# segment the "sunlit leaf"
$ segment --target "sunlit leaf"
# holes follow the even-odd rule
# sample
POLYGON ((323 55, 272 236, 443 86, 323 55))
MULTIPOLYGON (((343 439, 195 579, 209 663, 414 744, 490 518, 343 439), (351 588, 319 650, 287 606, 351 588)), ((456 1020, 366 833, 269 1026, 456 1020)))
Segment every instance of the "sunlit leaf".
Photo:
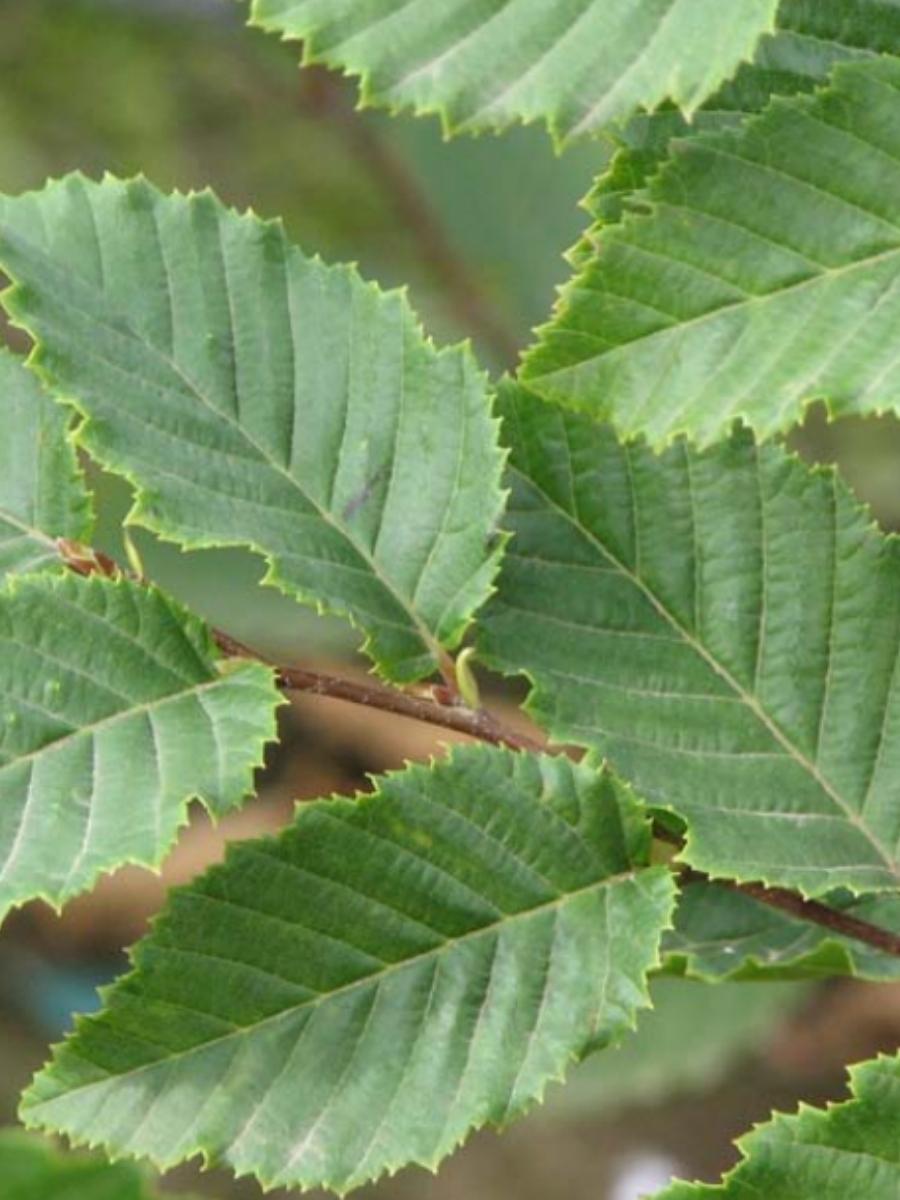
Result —
POLYGON ((440 115, 447 132, 503 128, 514 122, 544 120, 559 141, 598 131, 641 108, 653 109, 667 99, 689 114, 753 55, 762 33, 773 29, 778 0, 746 0, 725 10, 717 0, 477 0, 443 0, 438 20, 431 0, 253 0, 251 22, 288 40, 303 41, 304 62, 324 62, 361 78, 361 102, 440 115))

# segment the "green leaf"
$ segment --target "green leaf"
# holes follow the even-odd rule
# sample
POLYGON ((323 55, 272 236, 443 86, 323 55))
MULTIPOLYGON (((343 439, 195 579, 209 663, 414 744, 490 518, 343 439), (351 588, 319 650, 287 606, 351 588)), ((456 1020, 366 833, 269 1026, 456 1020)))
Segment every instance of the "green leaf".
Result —
POLYGON ((802 1106, 796 1115, 777 1114, 771 1122, 755 1129, 737 1143, 745 1159, 718 1185, 676 1183, 657 1194, 653 1200, 700 1200, 717 1197, 721 1200, 747 1200, 754 1196, 770 1200, 895 1200, 900 1192, 900 1056, 883 1056, 850 1069, 853 1099, 823 1110, 802 1106))
POLYGON ((361 78, 361 102, 440 116, 447 134, 502 128, 518 121, 544 120, 559 142, 597 131, 630 115, 637 108, 654 109, 668 98, 689 115, 754 52, 762 34, 773 29, 778 0, 746 0, 725 12, 718 0, 516 0, 452 0, 442 6, 439 21, 429 0, 252 0, 250 22, 285 39, 302 41, 304 63, 321 62, 361 78))
POLYGON ((66 1154, 55 1149, 52 1143, 17 1130, 0 1131, 0 1172, 3 1200, 154 1200, 158 1193, 150 1190, 142 1173, 132 1165, 123 1163, 111 1164, 98 1157, 79 1154, 66 1154))
POLYGON ((70 413, 53 403, 14 356, 0 348, 0 418, 4 427, 0 444, 0 580, 11 574, 38 570, 60 561, 56 546, 57 537, 83 542, 90 537, 92 519, 90 502, 67 433, 70 413))
POLYGON ((502 457, 483 379, 467 347, 437 350, 424 339, 402 292, 383 293, 346 267, 327 267, 289 244, 281 225, 235 214, 209 194, 165 197, 142 181, 93 183, 75 175, 38 193, 0 202, 0 260, 19 286, 3 298, 9 311, 40 343, 31 360, 55 390, 87 414, 78 441, 104 466, 127 477, 139 491, 129 520, 183 546, 248 545, 264 554, 271 565, 266 581, 303 600, 349 616, 369 636, 367 649, 383 674, 399 682, 425 677, 462 637, 473 613, 489 593, 501 548, 492 531, 503 504, 499 485, 502 457))
POLYGON ((761 38, 752 62, 742 64, 733 79, 728 80, 716 94, 709 98, 689 122, 671 107, 635 116, 618 135, 625 144, 644 151, 663 151, 671 136, 737 124, 747 114, 761 111, 773 95, 790 95, 809 91, 824 82, 838 63, 900 53, 900 9, 895 0, 781 0, 776 14, 775 31, 761 38))
POLYGON ((158 592, 131 582, 71 576, 15 578, 0 595, 0 712, 0 913, 38 896, 57 906, 93 883, 100 874, 130 861, 156 867, 173 844, 191 798, 200 798, 214 816, 228 811, 246 798, 265 743, 274 737, 274 712, 279 700, 269 668, 243 660, 222 674, 206 628, 158 592))
POLYGON ((265 1186, 326 1185, 342 1192, 413 1161, 433 1167, 477 1125, 505 1122, 529 1107, 573 1059, 626 1031, 647 1001, 645 974, 658 960, 659 937, 671 913, 673 884, 667 869, 647 866, 651 838, 642 810, 615 779, 562 759, 529 756, 478 746, 455 750, 451 759, 381 778, 373 795, 302 805, 294 825, 277 839, 233 845, 225 862, 188 888, 175 891, 162 918, 134 953, 135 971, 106 992, 104 1012, 82 1020, 23 1099, 25 1122, 169 1165, 198 1154, 259 1178, 265 1186))
POLYGON ((773 95, 792 95, 809 91, 825 82, 835 66, 842 62, 873 58, 882 54, 900 55, 900 6, 893 0, 781 0, 776 16, 776 32, 762 37, 752 62, 742 64, 737 73, 688 120, 672 107, 637 115, 615 134, 621 147, 614 170, 601 178, 586 207, 596 219, 606 222, 621 220, 623 209, 661 166, 672 138, 738 127, 747 115, 763 111, 773 95))
POLYGON ((900 6, 892 0, 781 0, 776 17, 776 33, 762 37, 752 63, 743 63, 737 73, 689 119, 670 107, 636 115, 614 135, 620 146, 610 170, 601 175, 584 205, 596 224, 568 256, 579 269, 588 262, 602 225, 620 221, 626 211, 646 209, 648 201, 640 193, 664 161, 672 139, 739 127, 747 115, 762 112, 773 95, 792 95, 809 91, 825 82, 836 64, 886 54, 900 55, 900 6))
MULTIPOLYGON (((666 970, 704 981, 825 978, 846 975, 877 982, 900 981, 900 960, 856 940, 835 935, 822 928, 761 903, 747 895, 710 883, 696 883, 682 890, 673 929, 667 933, 664 943, 666 970)), ((837 892, 826 897, 829 906, 877 926, 900 933, 900 897, 894 894, 856 898, 837 892)))
POLYGON ((703 454, 679 443, 659 458, 641 444, 620 444, 609 428, 546 404, 513 384, 500 397, 506 438, 511 447, 511 543, 497 592, 481 623, 480 656, 506 673, 525 672, 534 684, 527 708, 555 739, 597 749, 654 806, 675 811, 689 823, 685 860, 713 875, 770 882, 820 896, 838 887, 871 892, 900 887, 898 792, 900 766, 900 541, 882 536, 834 472, 810 469, 779 446, 757 447, 745 432, 703 454))
POLYGON ((522 377, 544 397, 612 421, 623 435, 645 434, 657 446, 683 431, 704 445, 722 437, 738 417, 766 437, 797 423, 809 402, 823 398, 834 416, 898 409, 894 332, 900 312, 900 60, 884 59, 839 67, 829 91, 777 101, 739 130, 676 141, 664 166, 637 197, 644 211, 627 213, 620 223, 595 230, 590 259, 578 252, 579 274, 564 291, 555 317, 525 361, 522 377))

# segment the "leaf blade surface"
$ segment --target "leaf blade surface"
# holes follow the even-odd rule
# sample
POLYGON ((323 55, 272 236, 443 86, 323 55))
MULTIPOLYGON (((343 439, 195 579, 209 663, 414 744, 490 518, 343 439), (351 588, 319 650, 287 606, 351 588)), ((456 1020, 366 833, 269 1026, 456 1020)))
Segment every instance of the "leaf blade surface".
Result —
MULTIPOLYGON (((710 883, 696 883, 682 891, 673 929, 665 936, 664 947, 666 970, 705 982, 816 979, 847 975, 877 983, 900 980, 900 959, 852 938, 839 936, 826 929, 777 910, 739 892, 710 883)), ((837 893, 824 897, 830 907, 889 931, 900 932, 900 898, 893 894, 857 897, 837 893)))
POLYGON ((367 649, 382 674, 403 683, 428 675, 462 637, 473 613, 489 593, 500 549, 492 532, 502 504, 499 482, 502 462, 483 378, 466 346, 437 351, 423 336, 402 293, 382 293, 349 268, 327 267, 291 246, 281 226, 229 211, 210 194, 166 197, 142 181, 94 183, 74 175, 35 193, 0 203, 0 258, 20 286, 5 294, 6 306, 40 343, 31 359, 54 388, 86 414, 77 437, 96 460, 134 483, 138 495, 129 518, 184 546, 247 545, 269 560, 267 581, 303 601, 347 616, 368 635, 367 649))
POLYGON ((605 1043, 633 1022, 673 899, 668 871, 647 866, 648 829, 634 801, 612 778, 563 762, 474 747, 456 752, 450 761, 383 778, 373 796, 303 805, 294 826, 276 840, 234 846, 225 865, 174 895, 167 914, 135 954, 136 971, 107 993, 105 1013, 82 1022, 24 1099, 25 1120, 170 1164, 198 1153, 274 1184, 350 1188, 411 1161, 435 1166, 476 1125, 504 1122, 530 1105, 575 1055, 605 1043))
POLYGON ((859 893, 897 889, 899 879, 896 774, 900 760, 900 666, 899 543, 874 530, 866 513, 833 473, 810 469, 777 446, 756 446, 746 433, 704 453, 680 443, 658 458, 642 444, 621 444, 609 428, 542 402, 515 384, 506 386, 501 401, 513 492, 508 525, 514 535, 495 598, 480 621, 480 652, 487 662, 508 673, 523 672, 534 682, 527 708, 555 739, 588 747, 602 755, 653 805, 676 810, 689 824, 685 860, 710 875, 776 884, 820 896, 842 886, 859 893))
POLYGON ((886 58, 838 67, 829 88, 812 96, 778 99, 738 129, 675 141, 661 169, 638 194, 638 208, 613 225, 599 225, 577 252, 577 277, 564 290, 556 314, 524 361, 523 379, 544 397, 612 421, 624 436, 646 435, 654 445, 664 445, 683 432, 704 446, 724 436, 738 418, 766 438, 799 422, 808 403, 822 399, 834 416, 897 410, 892 331, 900 304, 900 92, 900 59, 886 58))
POLYGON ((274 711, 280 702, 269 668, 245 661, 220 674, 215 650, 204 627, 161 594, 129 582, 69 576, 20 578, 0 594, 0 680, 4 717, 0 739, 0 914, 37 896, 57 906, 89 886, 102 873, 129 862, 156 867, 172 845, 191 798, 199 796, 214 817, 238 805, 252 789, 252 770, 260 764, 263 747, 275 734, 274 711))
POLYGON ((481 0, 446 4, 436 22, 433 7, 423 0, 411 4, 380 0, 362 6, 349 0, 254 0, 251 22, 288 40, 303 40, 305 62, 322 62, 360 77, 362 102, 440 115, 447 132, 501 129, 517 121, 544 120, 560 142, 599 130, 629 115, 638 107, 653 109, 668 98, 689 114, 744 61, 751 58, 762 34, 772 29, 777 0, 753 0, 727 12, 708 0, 661 0, 645 6, 630 0, 576 0, 481 0))
POLYGON ((64 408, 53 403, 22 364, 8 350, 0 351, 0 410, 4 431, 0 446, 0 582, 9 575, 44 569, 60 562, 55 540, 62 538, 78 542, 88 541, 92 524, 91 504, 67 432, 69 416, 64 408))

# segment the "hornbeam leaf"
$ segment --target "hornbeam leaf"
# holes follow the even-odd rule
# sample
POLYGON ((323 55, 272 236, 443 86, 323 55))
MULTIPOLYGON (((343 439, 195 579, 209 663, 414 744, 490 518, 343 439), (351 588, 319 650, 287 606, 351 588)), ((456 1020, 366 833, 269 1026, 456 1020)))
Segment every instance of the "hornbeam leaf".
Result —
POLYGON ((349 616, 369 637, 367 649, 383 674, 399 682, 425 677, 460 640, 475 610, 488 595, 501 548, 492 530, 503 503, 499 485, 502 461, 484 380, 466 346, 438 351, 422 335, 403 293, 382 293, 349 269, 308 259, 289 243, 281 226, 229 211, 210 194, 165 197, 143 181, 94 183, 75 175, 34 194, 0 202, 0 260, 19 286, 3 297, 8 310, 39 342, 31 360, 59 394, 70 398, 86 416, 78 439, 102 465, 129 478, 139 491, 130 519, 183 546, 248 545, 270 561, 268 582, 301 599, 349 616))
POLYGON ((738 127, 747 115, 762 112, 773 95, 790 95, 809 91, 825 82, 837 63, 885 54, 900 55, 900 5, 894 0, 781 0, 776 17, 776 33, 763 37, 752 62, 743 64, 737 73, 688 120, 675 109, 668 107, 635 116, 614 134, 620 147, 609 170, 602 175, 584 205, 596 223, 568 256, 579 270, 593 256, 602 225, 620 221, 625 211, 647 205, 641 191, 661 166, 672 139, 706 132, 738 127))
POLYGON ((900 1056, 885 1056, 851 1067, 852 1099, 822 1110, 802 1106, 795 1115, 778 1115, 737 1142, 744 1159, 719 1185, 676 1183, 656 1194, 653 1200, 749 1200, 750 1196, 773 1200, 895 1200, 900 1193, 900 1056))
POLYGON ((131 1164, 121 1163, 111 1164, 96 1156, 63 1153, 46 1141, 18 1130, 0 1132, 0 1176, 4 1200, 153 1200, 160 1194, 151 1190, 142 1173, 131 1164))
POLYGON ((583 204, 595 222, 568 257, 579 270, 592 259, 603 225, 622 220, 624 211, 646 208, 647 202, 641 191, 663 163, 672 140, 706 132, 739 127, 747 115, 762 112, 773 95, 791 95, 809 91, 825 82, 837 63, 889 54, 900 55, 900 5, 894 0, 781 0, 776 17, 776 33, 763 37, 752 62, 743 64, 737 73, 689 119, 671 107, 636 115, 614 134, 619 147, 610 169, 599 177, 596 187, 583 204))
POLYGON ((67 432, 70 414, 51 401, 24 366, 9 352, 0 348, 0 420, 4 429, 0 444, 0 580, 11 574, 38 570, 61 561, 55 544, 58 537, 81 542, 89 539, 92 521, 90 501, 67 432))
POLYGON ((623 435, 645 434, 654 445, 664 444, 683 431, 704 445, 722 436, 739 417, 765 438, 799 421, 808 402, 823 398, 834 416, 899 408, 894 331, 900 316, 900 60, 886 59, 840 66, 829 90, 774 103, 738 130, 675 141, 669 159, 639 195, 642 212, 627 212, 620 223, 595 230, 593 255, 578 251, 579 274, 563 293, 557 313, 525 360, 523 378, 545 397, 612 421, 623 435))
POLYGON ((0 727, 0 918, 13 906, 39 896, 58 906, 93 883, 98 875, 130 861, 156 867, 170 848, 193 797, 200 798, 214 816, 230 810, 247 796, 265 743, 274 737, 274 713, 279 701, 269 668, 243 661, 220 673, 216 653, 205 627, 158 592, 133 583, 69 575, 16 577, 0 595, 0 690, 3 718, 0 727))
POLYGON ((529 756, 478 746, 457 750, 449 760, 385 776, 373 795, 302 805, 294 825, 278 838, 232 845, 225 863, 171 896, 167 910, 134 953, 135 970, 106 992, 103 1012, 82 1020, 23 1098, 25 1123, 169 1165, 196 1155, 257 1176, 265 1186, 326 1185, 342 1192, 410 1162, 433 1166, 478 1125, 505 1122, 529 1107, 573 1059, 631 1028, 637 1010, 647 1005, 646 974, 658 960, 659 939, 671 913, 673 882, 667 869, 647 866, 651 838, 641 807, 614 778, 560 758, 529 756))
MULTIPOLYGON (((821 927, 779 911, 748 896, 712 883, 696 883, 682 890, 673 929, 663 939, 666 971, 704 981, 823 978, 846 975, 877 982, 900 981, 900 959, 854 939, 838 936, 821 927)), ((826 897, 829 906, 893 932, 900 933, 900 896, 886 894, 856 898, 837 893, 826 897)))
POLYGON ((656 807, 675 810, 689 824, 685 860, 712 875, 777 884, 820 896, 838 887, 869 893, 900 887, 900 541, 883 536, 833 472, 811 469, 777 445, 757 447, 745 432, 705 453, 679 443, 659 458, 641 444, 620 444, 609 428, 542 402, 514 384, 502 390, 504 426, 511 449, 511 546, 497 591, 480 624, 480 655, 507 673, 525 672, 534 685, 527 707, 555 739, 596 749, 656 807))
POLYGON ((668 108, 637 115, 616 135, 624 144, 646 152, 663 151, 671 136, 738 124, 745 115, 761 111, 773 95, 791 95, 812 90, 823 83, 838 63, 900 53, 900 7, 895 0, 781 0, 776 15, 774 33, 763 35, 752 61, 741 65, 736 74, 688 121, 676 110, 668 108))
POLYGON ((559 141, 598 131, 640 108, 653 109, 668 98, 689 114, 754 54, 761 35, 773 29, 778 0, 747 0, 725 8, 716 0, 462 0, 444 0, 438 20, 430 0, 252 0, 251 23, 290 40, 302 41, 304 63, 321 62, 361 78, 361 102, 440 115, 447 133, 503 128, 517 121, 544 120, 559 141))
MULTIPOLYGON (((665 106, 651 113, 639 113, 611 135, 619 147, 613 170, 604 175, 584 206, 598 222, 620 221, 623 213, 663 163, 672 140, 702 133, 738 128, 747 116, 762 111, 774 95, 793 95, 809 91, 825 82, 837 64, 884 54, 900 55, 900 5, 890 0, 781 0, 776 17, 776 32, 762 37, 752 62, 742 64, 736 75, 688 119, 675 108, 665 106)), ((587 236, 591 245, 599 232, 594 227, 587 236)))

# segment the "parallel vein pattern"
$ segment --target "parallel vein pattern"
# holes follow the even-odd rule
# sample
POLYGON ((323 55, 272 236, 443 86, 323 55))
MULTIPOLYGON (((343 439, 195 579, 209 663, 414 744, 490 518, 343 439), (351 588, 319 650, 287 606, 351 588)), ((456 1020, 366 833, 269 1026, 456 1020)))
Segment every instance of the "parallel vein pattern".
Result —
POLYGON ((641 445, 621 445, 608 428, 543 403, 512 384, 501 397, 506 438, 511 448, 511 545, 496 597, 484 614, 480 642, 483 657, 507 673, 524 671, 535 684, 528 707, 555 738, 597 749, 654 804, 675 809, 689 822, 687 861, 709 873, 794 887, 818 896, 842 885, 859 892, 896 888, 900 879, 900 543, 879 533, 834 474, 809 469, 778 446, 757 448, 746 434, 703 454, 679 444, 658 458, 641 445))
POLYGON ((70 413, 50 400, 24 366, 10 352, 0 349, 0 420, 4 432, 0 438, 0 580, 11 574, 35 571, 60 561, 55 544, 57 538, 88 541, 92 524, 89 498, 67 435, 70 413))
POLYGON ((648 1003, 645 983, 671 910, 673 885, 666 869, 648 867, 649 831, 636 801, 612 777, 563 761, 470 746, 446 761, 382 778, 373 796, 303 805, 294 825, 277 839, 234 845, 226 862, 189 887, 173 893, 165 914, 134 954, 135 970, 107 993, 105 1011, 82 1021, 23 1099, 25 1122, 168 1165, 199 1154, 272 1185, 329 1186, 342 1192, 412 1161, 433 1166, 476 1125, 505 1122, 528 1107, 576 1056, 601 1046, 633 1024, 635 1011, 648 1003))
POLYGON ((185 820, 188 800, 199 797, 213 814, 224 813, 246 798, 266 741, 274 737, 274 712, 280 701, 268 668, 242 661, 223 673, 217 668, 216 653, 202 624, 175 606, 163 594, 130 583, 68 576, 15 579, 0 596, 0 913, 37 896, 59 905, 88 886, 102 873, 129 862, 158 866, 185 820))
POLYGON ((645 434, 658 445, 684 431, 704 445, 725 434, 738 417, 765 437, 794 425, 810 400, 825 399, 834 414, 873 412, 898 408, 896 331, 900 303, 900 60, 886 59, 840 66, 829 91, 775 102, 739 130, 674 142, 669 159, 640 195, 641 211, 626 214, 620 223, 593 231, 593 253, 577 250, 578 276, 564 291, 556 315, 526 358, 522 376, 543 396, 611 420, 624 435, 645 434))
POLYGON ((779 1115, 737 1142, 745 1159, 718 1185, 676 1183, 657 1194, 653 1200, 749 1200, 757 1197, 767 1200, 895 1200, 900 1192, 900 1056, 883 1056, 850 1069, 852 1100, 820 1110, 803 1106, 796 1115, 779 1115))
POLYGON ((241 544, 257 548, 271 563, 267 580, 303 600, 349 616, 369 637, 367 648, 383 674, 401 682, 426 676, 462 636, 474 611, 489 593, 499 550, 492 533, 502 502, 499 483, 502 461, 484 382, 467 347, 438 351, 424 339, 405 298, 364 283, 353 270, 309 260, 287 241, 281 225, 236 215, 209 195, 164 197, 144 182, 94 184, 75 175, 36 194, 0 202, 0 260, 21 286, 4 296, 9 312, 40 341, 31 361, 57 390, 87 415, 78 439, 104 466, 127 476, 139 489, 132 520, 186 546, 241 544))
POLYGON ((4 1200, 154 1200, 159 1194, 151 1189, 134 1165, 124 1163, 110 1164, 95 1156, 62 1153, 49 1142, 18 1130, 0 1132, 0 1174, 4 1200))
POLYGON ((502 128, 516 121, 544 120, 559 141, 598 131, 641 108, 654 109, 667 98, 689 114, 734 73, 741 62, 751 58, 762 34, 773 29, 778 0, 747 0, 724 8, 717 0, 443 0, 438 15, 431 0, 252 0, 251 22, 288 40, 303 40, 304 62, 322 62, 361 77, 361 102, 439 114, 448 133, 502 128))
POLYGON ((667 107, 653 113, 636 115, 617 135, 628 146, 645 151, 664 152, 666 142, 674 135, 737 125, 745 115, 761 111, 772 95, 790 95, 809 91, 825 82, 837 63, 874 58, 882 54, 900 55, 900 3, 896 0, 781 0, 776 14, 775 31, 762 37, 752 61, 741 65, 736 74, 687 121, 678 111, 667 107))

